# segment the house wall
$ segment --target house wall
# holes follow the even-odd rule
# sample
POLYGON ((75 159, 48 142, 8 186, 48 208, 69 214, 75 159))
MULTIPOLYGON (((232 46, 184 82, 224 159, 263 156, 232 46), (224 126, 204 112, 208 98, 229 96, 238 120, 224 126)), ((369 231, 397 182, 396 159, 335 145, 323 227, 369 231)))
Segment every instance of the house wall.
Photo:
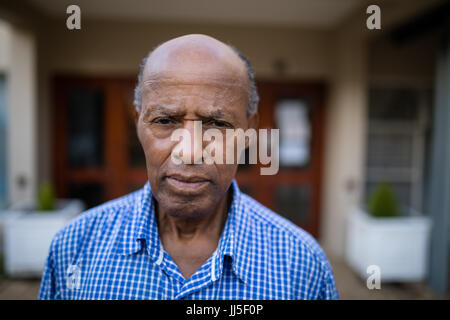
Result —
POLYGON ((10 43, 10 33, 11 31, 9 26, 7 23, 0 20, 0 43, 2 44, 0 47, 0 72, 2 73, 6 73, 7 71, 10 57, 9 52, 9 46, 5 44, 10 43))
MULTIPOLYGON (((136 76, 139 62, 148 51, 165 40, 187 33, 207 33, 237 47, 249 57, 259 79, 302 79, 306 81, 322 80, 328 85, 329 91, 326 108, 324 177, 322 186, 321 241, 324 247, 336 255, 343 255, 345 251, 345 227, 347 214, 352 207, 360 203, 364 182, 367 85, 375 78, 381 79, 396 77, 410 78, 411 74, 420 78, 429 71, 428 67, 416 62, 395 70, 390 65, 399 66, 395 61, 403 62, 403 56, 395 50, 381 46, 376 48, 371 47, 360 26, 365 25, 363 21, 351 22, 344 26, 330 30, 314 30, 303 28, 269 27, 265 26, 233 26, 156 23, 139 23, 112 21, 83 21, 81 31, 67 31, 64 21, 52 22, 42 26, 35 34, 37 47, 38 111, 30 128, 37 123, 38 131, 37 145, 38 169, 34 171, 40 181, 52 178, 52 114, 51 79, 53 75, 63 73, 94 75, 119 75, 136 76), (281 75, 273 65, 280 59, 286 62, 287 72, 281 75), (374 58, 374 51, 379 58, 374 58)), ((30 147, 35 138, 28 134, 30 147)), ((432 59, 422 51, 422 59, 432 59)), ((33 52, 32 44, 28 51, 33 52)), ((32 60, 32 52, 28 60, 32 60)))
POLYGON ((7 116, 7 124, 8 128, 7 147, 8 195, 10 204, 22 200, 33 200, 36 190, 37 174, 37 133, 36 112, 37 100, 35 87, 36 83, 35 74, 36 76, 35 44, 33 35, 27 30, 11 27, 5 23, 0 23, 0 30, 0 71, 6 75, 7 116))
POLYGON ((433 33, 427 33, 405 43, 397 43, 391 40, 387 37, 380 36, 372 39, 368 44, 368 69, 369 81, 373 84, 417 86, 432 86, 434 82, 434 78, 436 61, 439 38, 439 34, 433 33))
POLYGON ((323 208, 321 229, 322 243, 326 251, 338 256, 343 256, 345 252, 346 232, 346 223, 349 212, 360 203, 363 191, 364 179, 365 145, 367 98, 367 38, 359 26, 365 22, 358 19, 354 21, 350 20, 336 31, 333 38, 333 53, 332 62, 331 89, 328 101, 328 109, 326 127, 326 147, 324 169, 323 208))
POLYGON ((321 78, 329 75, 329 32, 310 29, 271 27, 263 26, 257 27, 232 25, 234 26, 155 23, 141 23, 110 21, 87 21, 83 20, 82 29, 78 31, 70 31, 66 29, 64 22, 49 25, 42 31, 46 34, 42 39, 42 60, 47 60, 47 68, 55 72, 70 71, 74 72, 95 73, 135 74, 140 60, 154 47, 160 43, 175 37, 191 33, 205 33, 237 47, 251 58, 254 67, 259 77, 273 77, 275 72, 273 66, 274 61, 281 58, 286 61, 288 71, 287 76, 314 78, 321 78))

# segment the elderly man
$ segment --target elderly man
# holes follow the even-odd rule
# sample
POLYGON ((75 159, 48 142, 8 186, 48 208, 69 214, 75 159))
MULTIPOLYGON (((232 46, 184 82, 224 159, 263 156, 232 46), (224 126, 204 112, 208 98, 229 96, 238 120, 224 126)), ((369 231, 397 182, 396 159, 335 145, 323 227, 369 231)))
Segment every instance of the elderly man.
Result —
POLYGON ((324 253, 314 239, 304 231, 239 191, 238 184, 234 180, 238 163, 212 164, 196 161, 198 144, 194 141, 192 147, 182 151, 183 163, 174 163, 171 153, 177 142, 172 139, 173 131, 181 128, 189 132, 195 131, 195 123, 200 121, 203 129, 248 129, 257 127, 257 107, 258 99, 252 69, 247 59, 235 49, 213 38, 203 35, 189 35, 173 39, 158 46, 142 63, 135 94, 137 132, 146 157, 148 183, 140 190, 92 209, 82 214, 57 233, 51 245, 42 281, 39 298, 44 299, 338 299, 331 267, 324 253))

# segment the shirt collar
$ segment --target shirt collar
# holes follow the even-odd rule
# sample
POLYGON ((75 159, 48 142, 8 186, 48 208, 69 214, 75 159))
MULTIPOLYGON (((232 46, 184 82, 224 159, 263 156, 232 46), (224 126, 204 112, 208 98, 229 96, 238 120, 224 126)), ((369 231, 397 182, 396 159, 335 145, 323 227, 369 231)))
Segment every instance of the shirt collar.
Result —
MULTIPOLYGON (((137 192, 135 197, 132 210, 124 216, 124 220, 119 229, 118 240, 115 246, 115 252, 122 255, 130 255, 141 251, 145 246, 150 256, 155 263, 160 264, 163 256, 163 248, 160 239, 156 219, 154 200, 149 182, 147 182, 143 188, 137 192)), ((246 226, 248 222, 247 212, 245 206, 240 190, 235 180, 233 180, 231 186, 233 197, 226 222, 216 250, 213 255, 211 266, 211 276, 213 281, 217 280, 222 274, 225 256, 231 257, 232 263, 232 267, 233 271, 244 283, 248 283, 249 277, 248 273, 249 255, 244 253, 248 251, 250 231, 246 226)))
POLYGON ((245 207, 245 203, 243 200, 242 194, 239 189, 237 182, 233 180, 231 187, 233 194, 233 199, 228 213, 228 217, 221 236, 218 247, 216 256, 213 260, 213 264, 215 264, 215 274, 212 275, 213 280, 217 279, 221 276, 223 269, 225 256, 230 257, 234 274, 245 283, 248 283, 249 279, 248 270, 249 257, 245 252, 249 252, 247 248, 248 244, 248 239, 246 234, 241 232, 242 228, 247 229, 242 223, 247 223, 245 218, 247 214, 245 207))
POLYGON ((151 238, 158 238, 158 234, 154 234, 157 230, 150 185, 148 181, 142 189, 130 195, 131 197, 130 201, 132 204, 129 209, 124 214, 119 229, 117 239, 115 246, 115 252, 121 255, 130 255, 139 252, 143 247, 143 239, 147 245, 151 243, 151 238))

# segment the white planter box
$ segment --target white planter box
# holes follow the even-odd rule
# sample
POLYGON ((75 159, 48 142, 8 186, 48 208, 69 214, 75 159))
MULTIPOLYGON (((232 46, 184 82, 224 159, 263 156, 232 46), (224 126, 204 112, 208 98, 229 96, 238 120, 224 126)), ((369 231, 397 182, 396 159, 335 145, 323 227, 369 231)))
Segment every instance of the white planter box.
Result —
POLYGON ((56 233, 70 220, 84 210, 83 202, 79 200, 58 200, 58 210, 48 211, 38 211, 28 209, 35 207, 33 203, 22 203, 11 208, 1 213, 1 227, 3 235, 3 251, 5 268, 6 274, 10 276, 31 277, 37 277, 41 276, 50 245, 51 241, 56 233))
POLYGON ((355 209, 350 215, 348 220, 347 241, 347 261, 351 268, 364 279, 368 278, 367 267, 371 265, 376 265, 380 267, 381 277, 382 282, 411 282, 424 280, 427 275, 427 271, 431 225, 431 220, 426 217, 420 216, 385 218, 375 218, 360 209, 355 209))

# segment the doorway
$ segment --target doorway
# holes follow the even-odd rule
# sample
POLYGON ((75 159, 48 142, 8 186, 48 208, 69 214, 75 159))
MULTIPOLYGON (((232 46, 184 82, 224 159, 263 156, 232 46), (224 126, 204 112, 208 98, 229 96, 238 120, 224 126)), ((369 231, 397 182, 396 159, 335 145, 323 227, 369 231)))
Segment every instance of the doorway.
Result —
POLYGON ((280 128, 280 166, 277 175, 260 175, 260 165, 242 166, 238 169, 237 180, 242 190, 275 212, 287 218, 316 237, 318 236, 319 226, 320 205, 324 124, 324 100, 325 90, 324 85, 317 83, 277 82, 261 81, 257 83, 260 96, 259 112, 260 116, 260 128, 280 128))

